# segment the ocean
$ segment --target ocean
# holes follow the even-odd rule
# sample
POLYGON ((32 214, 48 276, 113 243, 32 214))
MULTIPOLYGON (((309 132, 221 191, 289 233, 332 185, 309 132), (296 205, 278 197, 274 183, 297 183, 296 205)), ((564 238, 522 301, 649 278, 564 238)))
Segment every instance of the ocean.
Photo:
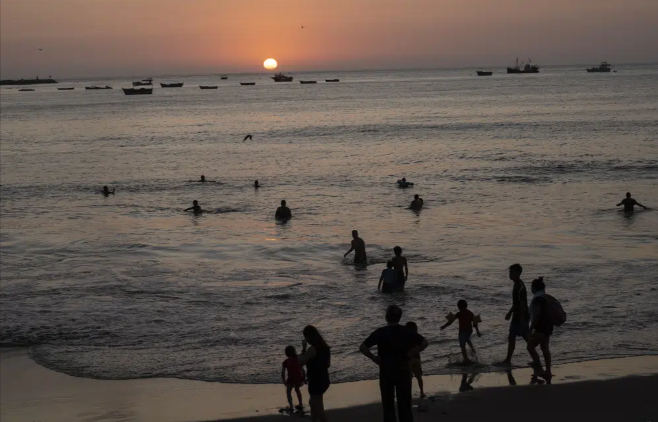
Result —
MULTIPOLYGON (((431 344, 422 356, 425 374, 460 372, 453 363, 459 350, 456 327, 438 330, 459 299, 466 299, 472 312, 481 315, 483 337, 473 339, 481 357, 477 371, 490 371, 505 355, 512 284, 506 276, 509 264, 520 262, 528 288, 532 279, 544 275, 548 293, 560 299, 568 315, 567 323, 557 329, 551 344, 555 363, 658 353, 658 211, 648 210, 626 215, 615 206, 628 190, 642 204, 658 209, 658 65, 627 65, 610 74, 587 74, 582 67, 544 67, 538 75, 507 75, 497 68, 493 77, 477 77, 474 70, 332 72, 296 74, 294 83, 274 83, 265 75, 231 75, 224 82, 216 75, 159 77, 156 82, 184 81, 181 89, 155 89, 151 96, 124 96, 118 88, 130 86, 131 79, 74 80, 36 87, 34 93, 0 88, 0 250, 1 256, 0 345, 29 348, 30 356, 42 366, 76 376, 104 379, 167 377, 237 383, 278 383, 286 345, 300 346, 304 325, 315 324, 332 347, 332 382, 377 378, 377 369, 357 349, 371 331, 384 324, 385 307, 394 303, 404 308, 403 322, 414 320, 431 344), (398 244, 410 262, 406 292, 388 296, 376 292, 379 275, 398 244), (355 228, 366 242, 369 266, 357 267, 344 257, 355 228), (272 218, 282 198, 292 207, 293 219, 284 225, 272 218), (194 199, 209 213, 197 217, 183 211, 194 199), (425 209, 417 213, 407 209, 415 193, 425 200, 425 209), (113 91, 84 91, 89 84, 112 85, 113 91), (398 189, 395 183, 402 176, 415 183, 411 189, 398 189), (117 191, 106 198, 98 192, 104 184, 117 191), (218 90, 199 90, 199 84, 218 84, 218 90), (316 85, 299 85, 298 79, 320 80, 316 85), (216 183, 195 183, 202 174, 216 183), (238 82, 255 81, 256 86, 240 86, 238 82), (55 90, 74 85, 75 91, 55 90)), ((519 344, 515 363, 526 364, 528 355, 519 344)))

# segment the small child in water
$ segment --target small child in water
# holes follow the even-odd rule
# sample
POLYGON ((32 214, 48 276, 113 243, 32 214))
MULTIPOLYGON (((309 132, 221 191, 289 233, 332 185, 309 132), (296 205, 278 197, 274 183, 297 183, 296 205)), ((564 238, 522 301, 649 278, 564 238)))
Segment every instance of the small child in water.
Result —
MULTIPOLYGON (((422 377, 422 369, 421 362, 420 353, 415 353, 410 356, 409 363, 411 376, 416 378, 419 386, 421 399, 426 397, 424 393, 424 387, 422 377)), ((416 334, 418 330, 415 322, 410 321, 406 323, 406 327, 411 330, 416 334)))
POLYGON ((395 287, 398 281, 398 276, 393 268, 394 264, 390 259, 387 263, 387 268, 383 270, 379 281, 378 290, 380 290, 384 293, 392 293, 395 291, 395 287))
POLYGON ((442 330, 451 325, 455 320, 459 320, 459 331, 458 338, 463 357, 463 363, 471 363, 471 361, 468 357, 466 351, 466 343, 470 346, 473 355, 477 354, 471 341, 471 337, 474 327, 479 338, 481 334, 478 328, 478 322, 475 316, 471 311, 467 309, 467 302, 462 299, 457 304, 459 311, 456 315, 440 328, 442 330))
POLYGON ((285 353, 287 358, 282 365, 282 372, 281 374, 283 382, 286 387, 287 399, 290 407, 287 410, 292 412, 293 408, 292 393, 294 387, 299 402, 299 406, 294 407, 298 410, 303 410, 302 394, 301 393, 300 388, 305 382, 305 374, 299 362, 295 348, 290 345, 285 348, 285 353))

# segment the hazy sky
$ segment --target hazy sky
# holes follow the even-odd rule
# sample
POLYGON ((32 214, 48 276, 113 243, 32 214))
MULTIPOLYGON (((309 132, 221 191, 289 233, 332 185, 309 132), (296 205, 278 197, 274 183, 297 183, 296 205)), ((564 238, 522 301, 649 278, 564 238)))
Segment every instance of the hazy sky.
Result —
POLYGON ((313 70, 467 67, 512 64, 515 57, 530 58, 539 64, 593 64, 606 60, 616 63, 658 62, 658 0, 248 0, 1 0, 0 5, 0 70, 3 78, 53 75, 53 77, 174 74, 179 73, 218 73, 263 71, 262 62, 269 57, 278 59, 281 71, 313 70))

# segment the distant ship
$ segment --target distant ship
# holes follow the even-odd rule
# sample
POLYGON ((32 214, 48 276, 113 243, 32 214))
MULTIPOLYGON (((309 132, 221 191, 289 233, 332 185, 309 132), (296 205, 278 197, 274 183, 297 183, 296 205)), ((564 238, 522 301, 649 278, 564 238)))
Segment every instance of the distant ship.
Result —
POLYGON ((483 71, 477 70, 479 71, 476 71, 478 76, 490 76, 494 73, 491 71, 483 71))
POLYGON ((518 59, 517 57, 515 67, 507 67, 507 74, 516 74, 535 73, 539 73, 539 68, 537 65, 533 65, 530 59, 528 59, 528 63, 524 65, 521 62, 522 67, 518 64, 518 59))
POLYGON ((21 92, 31 92, 35 91, 34 89, 30 88, 23 88, 18 90, 21 92))
POLYGON ((136 81, 131 84, 134 86, 145 86, 152 85, 153 80, 152 78, 148 78, 140 81, 136 81))
POLYGON ((276 75, 271 78, 276 82, 291 82, 293 81, 293 77, 291 76, 287 76, 282 73, 277 73, 276 75))
POLYGON ((240 82, 240 85, 245 86, 252 86, 256 84, 255 82, 240 82))
POLYGON ((161 87, 164 88, 178 88, 183 87, 184 83, 183 82, 180 82, 176 83, 160 83, 161 87))
POLYGON ((141 95, 152 94, 153 90, 152 86, 151 88, 122 88, 123 91, 125 95, 141 95))
POLYGON ((339 79, 325 79, 325 82, 338 82, 341 80, 339 79))
POLYGON ((88 86, 84 88, 87 90, 103 90, 114 89, 110 86, 107 85, 103 87, 99 86, 88 86))
POLYGON ((586 69, 588 73, 607 73, 611 72, 611 65, 604 61, 597 67, 588 68, 586 69))
POLYGON ((309 81, 301 80, 300 79, 300 84, 315 84, 318 82, 314 80, 307 80, 309 81))
POLYGON ((223 75, 219 78, 222 80, 227 80, 228 78, 228 76, 224 75, 223 75))
POLYGON ((39 79, 38 77, 34 79, 5 80, 1 80, 0 85, 23 85, 44 84, 50 84, 59 83, 55 80, 50 78, 46 79, 39 79))
POLYGON ((214 85, 215 86, 203 85, 199 85, 200 89, 205 90, 211 90, 218 89, 218 86, 214 85))
POLYGON ((64 91, 70 90, 74 90, 74 87, 65 87, 63 88, 57 88, 57 90, 64 91))

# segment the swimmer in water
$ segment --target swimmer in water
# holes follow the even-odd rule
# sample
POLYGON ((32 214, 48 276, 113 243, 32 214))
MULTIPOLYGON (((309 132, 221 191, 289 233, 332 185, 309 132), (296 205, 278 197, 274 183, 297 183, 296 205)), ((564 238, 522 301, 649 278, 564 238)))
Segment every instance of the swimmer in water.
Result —
POLYGON ((399 180, 396 182, 400 188, 407 188, 410 186, 414 186, 414 183, 412 182, 408 182, 407 183, 406 178, 403 177, 401 180, 399 180))
POLYGON ((254 188, 257 189, 260 187, 259 182, 260 181, 256 180, 254 182, 254 188))
POLYGON ((101 192, 103 195, 108 196, 110 194, 114 194, 115 192, 115 188, 113 188, 111 192, 108 187, 109 186, 103 186, 103 188, 101 192))
POLYGON ((636 205, 643 208, 643 209, 647 209, 647 207, 646 207, 635 200, 635 199, 631 198, 631 194, 632 193, 628 192, 626 194, 626 198, 625 198, 619 203, 615 206, 619 206, 623 205, 624 207, 624 212, 630 213, 634 212, 634 206, 636 205))
POLYGON ((205 212, 199 205, 197 200, 194 200, 193 202, 193 206, 184 210, 185 211, 193 211, 194 215, 200 215, 204 212, 205 212))
POLYGON ((195 182, 202 183, 215 183, 215 181, 208 181, 206 180, 205 175, 201 175, 199 180, 198 180, 195 182))
POLYGON ((277 208, 275 215, 276 220, 287 220, 291 218, 292 217, 291 210, 286 206, 286 202, 287 201, 283 200, 281 202, 281 206, 277 208))
POLYGON ((367 259, 365 247, 365 242, 359 236, 357 230, 353 230, 352 233, 353 240, 351 242, 351 248, 344 254, 344 258, 353 251, 355 252, 354 259, 354 263, 363 263, 367 262, 367 259))
POLYGON ((414 199, 411 203, 410 205, 410 209, 415 210, 419 210, 423 208, 424 203, 423 199, 418 196, 420 195, 414 195, 414 199))

